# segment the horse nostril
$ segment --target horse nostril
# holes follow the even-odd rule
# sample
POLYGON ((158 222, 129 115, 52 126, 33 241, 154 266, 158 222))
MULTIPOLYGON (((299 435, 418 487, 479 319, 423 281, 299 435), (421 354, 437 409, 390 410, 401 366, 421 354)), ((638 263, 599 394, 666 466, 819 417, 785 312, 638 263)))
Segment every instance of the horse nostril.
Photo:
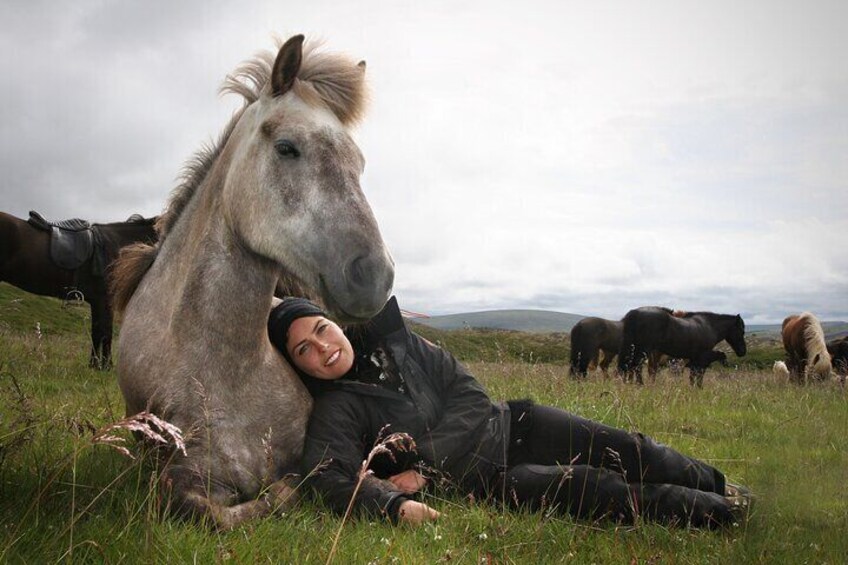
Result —
POLYGON ((373 266, 371 261, 365 256, 360 256, 351 261, 348 271, 348 279, 350 283, 358 287, 363 286, 370 280, 369 273, 373 266))

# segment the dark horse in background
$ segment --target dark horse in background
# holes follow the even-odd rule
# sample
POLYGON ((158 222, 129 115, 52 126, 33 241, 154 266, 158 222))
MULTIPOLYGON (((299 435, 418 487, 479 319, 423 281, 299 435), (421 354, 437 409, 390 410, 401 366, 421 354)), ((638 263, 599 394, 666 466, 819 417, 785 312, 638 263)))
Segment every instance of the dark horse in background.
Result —
POLYGON ((608 376, 608 368, 621 348, 623 322, 594 317, 582 318, 571 330, 570 335, 571 346, 570 359, 571 374, 575 378, 586 378, 588 369, 593 365, 599 365, 604 376, 608 376), (600 353, 603 353, 603 358, 599 361, 600 353))
POLYGON ((842 377, 848 376, 848 336, 847 336, 827 341, 826 347, 828 352, 831 356, 831 361, 833 369, 836 373, 842 377))
POLYGON ((91 224, 83 220, 68 220, 60 222, 48 222, 32 211, 28 222, 0 211, 0 279, 28 292, 70 300, 82 299, 91 305, 91 347, 90 366, 100 369, 108 369, 111 365, 111 350, 113 318, 108 292, 109 267, 123 246, 136 242, 154 243, 156 239, 155 218, 146 219, 135 214, 126 222, 91 224))
POLYGON ((684 359, 690 370, 690 383, 702 387, 704 373, 711 362, 722 359, 711 350, 721 341, 726 340, 737 356, 744 356, 747 350, 744 338, 745 326, 741 316, 701 312, 676 313, 670 309, 661 307, 641 307, 628 312, 623 319, 623 330, 622 347, 619 353, 618 369, 626 381, 636 378, 637 384, 642 384, 641 365, 651 352, 657 351, 675 358, 684 359))

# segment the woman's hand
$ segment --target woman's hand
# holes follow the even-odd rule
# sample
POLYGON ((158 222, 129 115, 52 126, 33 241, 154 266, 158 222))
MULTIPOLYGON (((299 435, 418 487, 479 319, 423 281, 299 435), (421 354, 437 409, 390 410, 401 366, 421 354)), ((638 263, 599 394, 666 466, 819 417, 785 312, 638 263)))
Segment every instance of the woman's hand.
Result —
POLYGON ((387 479, 400 491, 407 494, 411 494, 420 491, 427 483, 429 480, 413 469, 411 469, 392 476, 387 479))
POLYGON ((417 525, 421 524, 427 521, 432 521, 438 519, 442 514, 423 503, 411 500, 407 500, 401 503, 399 510, 399 520, 402 522, 417 525))

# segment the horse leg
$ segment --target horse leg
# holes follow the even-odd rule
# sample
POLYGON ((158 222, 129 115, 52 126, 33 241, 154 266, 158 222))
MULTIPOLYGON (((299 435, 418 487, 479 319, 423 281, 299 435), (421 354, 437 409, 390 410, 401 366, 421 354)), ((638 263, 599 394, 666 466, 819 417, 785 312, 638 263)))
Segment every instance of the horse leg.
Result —
POLYGON ((702 388, 703 384, 703 377, 705 372, 705 368, 700 367, 696 365, 690 365, 690 384, 697 387, 702 388))
POLYGON ((786 357, 786 362, 790 375, 790 382, 797 384, 801 384, 802 380, 801 376, 803 368, 797 356, 790 354, 786 357))
POLYGON ((642 367, 648 355, 647 351, 634 347, 634 374, 636 381, 636 385, 643 385, 642 367))
POLYGON ((697 374, 696 372, 697 380, 697 384, 698 388, 703 388, 703 381, 705 374, 706 368, 704 367, 698 367, 697 374))
POLYGON ((91 311, 91 352, 89 364, 90 367, 100 370, 108 369, 105 353, 107 339, 111 342, 111 317, 107 311, 107 307, 104 300, 99 297, 90 296, 86 298, 90 301, 91 311))
POLYGON ((603 358, 600 363, 600 368, 603 376, 605 380, 609 378, 608 368, 612 361, 613 355, 606 351, 602 351, 603 355, 603 358))
POLYGON ((578 379, 583 379, 587 378, 590 365, 592 361, 591 356, 584 351, 577 351, 576 368, 577 369, 572 371, 574 377, 578 379))
POLYGON ((90 337, 91 344, 89 364, 89 368, 99 369, 100 365, 99 358, 99 351, 102 333, 101 324, 100 308, 97 301, 89 299, 90 303, 91 318, 90 337))
POLYGON ((219 531, 228 531, 250 520, 261 518, 274 514, 280 515, 292 508, 299 499, 298 489, 300 481, 294 476, 286 476, 268 486, 259 498, 253 500, 228 505, 229 500, 215 500, 198 485, 194 484, 186 488, 185 480, 189 473, 185 468, 175 469, 169 467, 164 476, 170 498, 169 511, 181 518, 193 519, 201 521, 208 521, 213 528, 219 531))
POLYGON ((578 351, 572 351, 571 360, 570 370, 572 378, 579 379, 581 375, 582 352, 578 351))
POLYGON ((600 361, 600 350, 594 350, 592 358, 587 368, 587 372, 585 376, 588 377, 588 372, 593 371, 599 367, 600 361))
POLYGON ((633 378, 633 369, 636 347, 634 343, 624 340, 618 355, 618 369, 622 379, 626 383, 631 382, 633 378))
POLYGON ((654 350, 647 357, 647 367, 648 375, 652 383, 655 383, 657 374, 659 369, 660 359, 661 355, 658 351, 654 350))
POLYGON ((101 368, 104 370, 108 370, 112 368, 111 349, 113 334, 113 313, 107 297, 104 306, 104 322, 103 326, 104 330, 101 354, 101 368))

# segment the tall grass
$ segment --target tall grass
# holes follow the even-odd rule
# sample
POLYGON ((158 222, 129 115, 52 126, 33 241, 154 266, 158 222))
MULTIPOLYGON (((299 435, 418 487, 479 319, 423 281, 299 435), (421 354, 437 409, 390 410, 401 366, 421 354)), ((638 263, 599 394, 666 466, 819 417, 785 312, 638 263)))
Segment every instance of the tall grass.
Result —
POLYGON ((703 390, 690 387, 687 380, 662 371, 657 381, 638 388, 594 375, 585 383, 569 379, 564 364, 496 357, 468 363, 495 399, 530 397, 615 426, 638 430, 724 469, 731 479, 750 486, 758 496, 750 521, 724 533, 671 529, 651 524, 629 527, 581 522, 555 514, 504 512, 499 507, 440 493, 427 495, 426 502, 444 514, 440 521, 417 528, 393 526, 377 519, 350 518, 347 522, 307 499, 285 515, 253 522, 226 534, 166 517, 161 505, 155 462, 131 446, 135 459, 92 441, 100 430, 125 416, 113 373, 88 369, 87 320, 82 317, 67 332, 38 333, 33 319, 20 326, 0 326, 0 560, 13 563, 69 562, 324 562, 341 527, 334 563, 629 563, 804 563, 843 563, 848 551, 848 425, 848 400, 845 389, 832 382, 803 388, 776 380, 767 370, 708 370, 703 390))

